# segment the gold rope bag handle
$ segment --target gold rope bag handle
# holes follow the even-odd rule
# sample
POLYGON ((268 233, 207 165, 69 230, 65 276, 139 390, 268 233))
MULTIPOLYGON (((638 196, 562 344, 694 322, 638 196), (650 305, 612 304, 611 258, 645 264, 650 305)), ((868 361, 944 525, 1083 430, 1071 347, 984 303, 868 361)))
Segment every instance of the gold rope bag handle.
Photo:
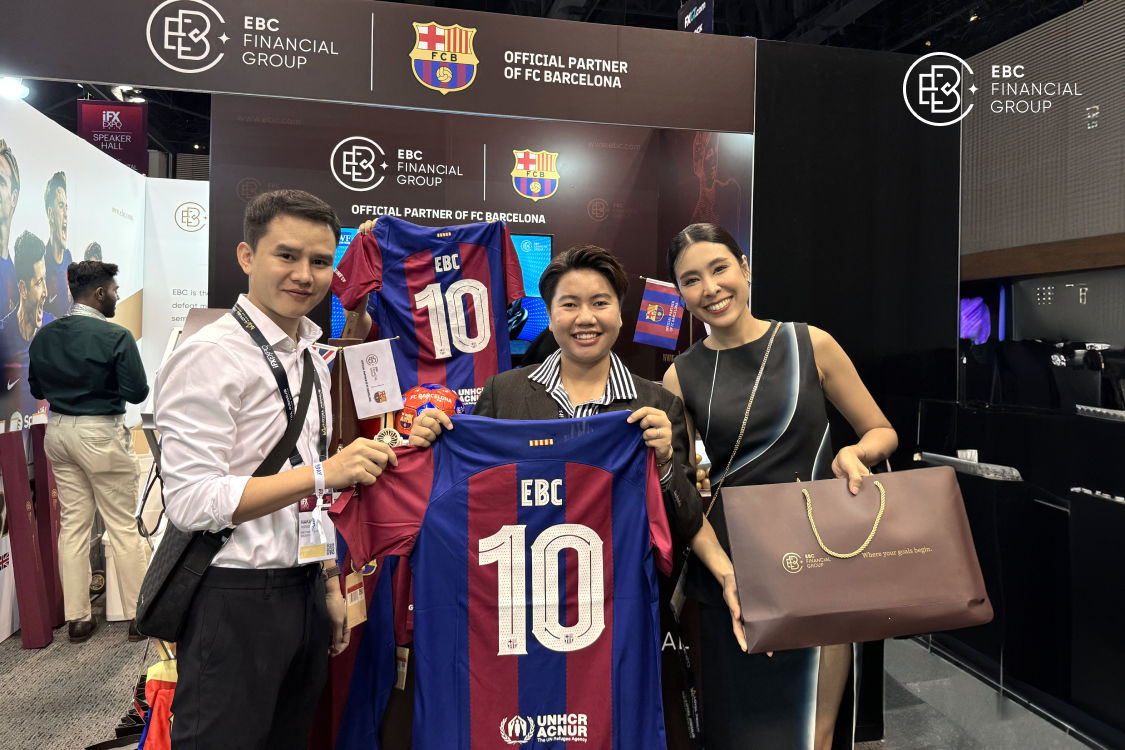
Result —
POLYGON ((826 546, 818 530, 814 520, 811 497, 806 488, 801 490, 805 499, 808 518, 815 537, 822 550, 830 556, 840 559, 848 559, 863 553, 875 537, 886 507, 886 495, 885 490, 881 482, 875 480, 874 484, 880 492, 880 507, 870 533, 860 547, 848 554, 835 552, 826 546))

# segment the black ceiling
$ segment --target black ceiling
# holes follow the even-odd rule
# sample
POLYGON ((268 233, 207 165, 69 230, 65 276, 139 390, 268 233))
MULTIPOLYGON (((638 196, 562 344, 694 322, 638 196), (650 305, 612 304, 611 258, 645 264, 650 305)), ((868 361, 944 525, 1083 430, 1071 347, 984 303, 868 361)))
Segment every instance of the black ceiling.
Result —
MULTIPOLYGON (((715 33, 720 34, 912 54, 943 50, 967 58, 1083 4, 1088 0, 832 0, 757 0, 750 2, 716 0, 715 33)), ((439 0, 415 4, 619 25, 674 29, 680 0, 439 0)), ((149 89, 139 93, 147 99, 149 112, 150 147, 172 153, 206 153, 209 139, 210 95, 149 89)), ((67 129, 76 129, 76 98, 112 98, 110 87, 39 81, 31 83, 30 103, 67 129)))

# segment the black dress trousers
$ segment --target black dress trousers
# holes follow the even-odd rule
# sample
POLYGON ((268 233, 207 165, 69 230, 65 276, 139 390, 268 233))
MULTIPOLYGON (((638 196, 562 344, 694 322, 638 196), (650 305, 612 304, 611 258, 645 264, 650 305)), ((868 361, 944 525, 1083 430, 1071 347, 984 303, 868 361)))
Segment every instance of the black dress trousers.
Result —
POLYGON ((174 750, 214 750, 221 748, 296 750, 305 749, 316 705, 327 676, 330 639, 330 622, 325 603, 325 589, 318 564, 286 569, 250 570, 209 567, 194 600, 178 646, 178 680, 172 706, 171 742, 174 750))

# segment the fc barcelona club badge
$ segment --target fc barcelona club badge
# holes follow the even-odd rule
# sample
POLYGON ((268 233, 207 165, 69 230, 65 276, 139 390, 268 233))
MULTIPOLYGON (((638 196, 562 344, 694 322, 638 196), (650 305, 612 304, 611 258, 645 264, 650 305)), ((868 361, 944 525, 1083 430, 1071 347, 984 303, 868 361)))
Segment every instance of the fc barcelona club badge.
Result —
POLYGON ((545 151, 514 150, 515 165, 511 173, 514 188, 518 194, 534 201, 550 197, 557 191, 560 176, 556 169, 558 153, 545 151))
POLYGON ((457 25, 445 26, 432 22, 421 23, 413 22, 415 34, 415 45, 410 54, 414 76, 422 85, 445 94, 466 89, 473 83, 479 63, 473 48, 473 40, 477 30, 457 25))

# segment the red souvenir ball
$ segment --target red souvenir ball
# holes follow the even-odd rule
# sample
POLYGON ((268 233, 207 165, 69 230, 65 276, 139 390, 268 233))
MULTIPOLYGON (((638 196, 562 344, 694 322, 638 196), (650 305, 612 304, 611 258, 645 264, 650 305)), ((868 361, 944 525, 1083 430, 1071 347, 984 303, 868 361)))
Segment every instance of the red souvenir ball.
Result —
POLYGON ((440 384, 421 384, 410 389, 403 395, 404 407, 399 413, 396 426, 399 432, 404 436, 408 436, 415 417, 427 408, 435 408, 449 415, 464 413, 465 407, 454 391, 440 384))

